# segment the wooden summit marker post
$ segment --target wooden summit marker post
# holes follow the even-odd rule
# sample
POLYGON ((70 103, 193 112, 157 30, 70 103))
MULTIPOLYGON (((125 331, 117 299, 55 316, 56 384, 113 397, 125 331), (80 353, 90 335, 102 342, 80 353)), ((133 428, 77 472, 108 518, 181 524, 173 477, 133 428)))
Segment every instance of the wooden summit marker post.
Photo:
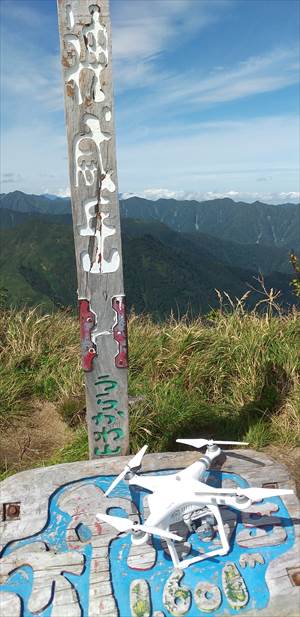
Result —
POLYGON ((86 395, 90 458, 106 455, 126 454, 128 449, 127 338, 125 300, 123 281, 120 224, 113 113, 111 34, 108 0, 58 0, 58 12, 63 73, 73 220, 78 283, 82 365, 85 372, 86 395))

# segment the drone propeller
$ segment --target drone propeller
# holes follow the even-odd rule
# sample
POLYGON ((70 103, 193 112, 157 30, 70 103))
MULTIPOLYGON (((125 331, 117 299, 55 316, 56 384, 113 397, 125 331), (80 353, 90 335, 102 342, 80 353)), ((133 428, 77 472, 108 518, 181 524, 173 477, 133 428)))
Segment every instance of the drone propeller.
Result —
POLYGON ((249 443, 247 442, 229 441, 223 441, 210 439, 210 440, 203 438, 201 439, 176 439, 177 442, 183 443, 191 446, 197 449, 200 449, 205 446, 217 444, 218 445, 249 445, 249 443))
POLYGON ((235 489, 227 488, 218 488, 205 486, 209 489, 202 492, 204 493, 197 493, 202 496, 205 492, 209 493, 220 494, 226 494, 230 496, 245 496, 253 502, 261 501, 262 499, 285 495, 294 493, 294 491, 289 489, 283 489, 263 488, 255 487, 243 488, 239 487, 235 489))
POLYGON ((183 538, 171 532, 159 528, 154 526, 149 526, 132 521, 127 518, 118 517, 100 513, 95 516, 99 521, 103 521, 116 528, 119 532, 137 531, 141 531, 164 538, 169 539, 176 541, 183 541, 183 538))
POLYGON ((260 461, 257 460, 253 458, 240 453, 235 452, 226 450, 225 455, 226 453, 226 458, 228 457, 232 457, 237 459, 240 460, 244 460, 251 463, 257 465, 255 466, 265 467, 266 465, 264 462, 260 461))
POLYGON ((108 496, 117 485, 125 476, 126 474, 134 469, 139 468, 144 455, 149 445, 145 445, 125 466, 123 470, 111 484, 105 493, 105 496, 108 496))

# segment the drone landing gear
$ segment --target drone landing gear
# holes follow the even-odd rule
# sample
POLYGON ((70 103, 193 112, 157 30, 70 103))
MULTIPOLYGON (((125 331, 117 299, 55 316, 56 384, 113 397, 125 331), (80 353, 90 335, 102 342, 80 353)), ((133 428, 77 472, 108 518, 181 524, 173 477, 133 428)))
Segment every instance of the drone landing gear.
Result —
POLYGON ((191 564, 199 562, 211 557, 219 555, 224 555, 228 553, 229 549, 229 545, 220 511, 218 507, 209 505, 209 509, 216 519, 222 547, 188 559, 180 560, 174 544, 171 540, 166 540, 172 560, 173 564, 175 568, 183 569, 187 568, 191 564))

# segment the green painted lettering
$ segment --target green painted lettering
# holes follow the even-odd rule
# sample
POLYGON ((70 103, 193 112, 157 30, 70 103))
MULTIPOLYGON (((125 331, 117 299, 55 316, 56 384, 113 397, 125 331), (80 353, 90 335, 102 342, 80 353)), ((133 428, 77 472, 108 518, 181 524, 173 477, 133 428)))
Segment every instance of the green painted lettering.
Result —
POLYGON ((116 419, 114 415, 108 414, 104 414, 100 412, 98 412, 97 415, 92 416, 92 420, 94 420, 97 425, 101 424, 103 420, 107 420, 108 422, 108 424, 110 424, 114 423, 116 419))
POLYGON ((100 399, 98 399, 97 402, 98 405, 102 405, 103 411, 105 411, 116 408, 118 404, 118 401, 116 400, 111 399, 109 400, 103 401, 100 399))
POLYGON ((101 451, 99 447, 95 447, 94 450, 94 455, 98 456, 114 454, 118 454, 121 452, 121 448, 122 447, 118 446, 114 449, 111 449, 111 448, 108 443, 104 445, 104 450, 101 451))
POLYGON ((95 386, 105 386, 104 388, 104 392, 108 392, 116 388, 118 384, 115 380, 107 379, 103 379, 100 381, 95 382, 95 386))
POLYGON ((114 428, 107 430, 104 426, 102 430, 103 431, 95 431, 94 433, 95 441, 99 441, 102 438, 105 444, 108 441, 109 435, 113 435, 113 441, 124 437, 124 434, 123 429, 119 428, 114 428))

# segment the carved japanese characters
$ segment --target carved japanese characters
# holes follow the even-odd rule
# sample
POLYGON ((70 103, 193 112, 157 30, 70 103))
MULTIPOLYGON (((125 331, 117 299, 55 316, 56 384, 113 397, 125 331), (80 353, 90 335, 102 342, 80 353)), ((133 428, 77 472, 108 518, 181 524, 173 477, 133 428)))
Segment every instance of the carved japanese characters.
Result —
POLYGON ((124 435, 123 429, 118 425, 120 418, 122 419, 125 412, 120 409, 120 405, 118 397, 118 385, 117 381, 111 379, 109 375, 101 375, 95 384, 98 390, 96 396, 98 408, 97 413, 92 418, 94 425, 95 455, 108 454, 119 454, 121 451, 121 446, 124 435))
MULTIPOLYGON (((91 21, 90 25, 84 26, 79 36, 72 34, 67 34, 64 39, 65 47, 65 53, 66 79, 67 85, 77 89, 78 103, 82 105, 83 99, 83 72, 90 72, 91 85, 89 95, 95 102, 101 102, 106 98, 101 87, 101 72, 108 61, 108 53, 107 44, 108 40, 106 27, 101 23, 100 10, 98 4, 90 4, 89 9, 91 16, 91 21)), ((68 23, 68 29, 72 30, 75 23, 73 8, 71 3, 67 5, 68 23)))
POLYGON ((85 372, 86 402, 90 457, 94 458, 111 454, 125 454, 128 449, 127 350, 127 337, 123 280, 121 239, 115 147, 114 114, 112 87, 111 35, 108 0, 57 0, 64 85, 70 180, 78 286, 82 367, 85 372), (120 415, 113 411, 113 421, 98 409, 96 381, 99 375, 110 375, 118 384, 118 407, 120 415), (91 419, 101 413, 101 425, 98 415, 98 425, 91 419), (117 301, 122 298, 120 306, 117 301))

